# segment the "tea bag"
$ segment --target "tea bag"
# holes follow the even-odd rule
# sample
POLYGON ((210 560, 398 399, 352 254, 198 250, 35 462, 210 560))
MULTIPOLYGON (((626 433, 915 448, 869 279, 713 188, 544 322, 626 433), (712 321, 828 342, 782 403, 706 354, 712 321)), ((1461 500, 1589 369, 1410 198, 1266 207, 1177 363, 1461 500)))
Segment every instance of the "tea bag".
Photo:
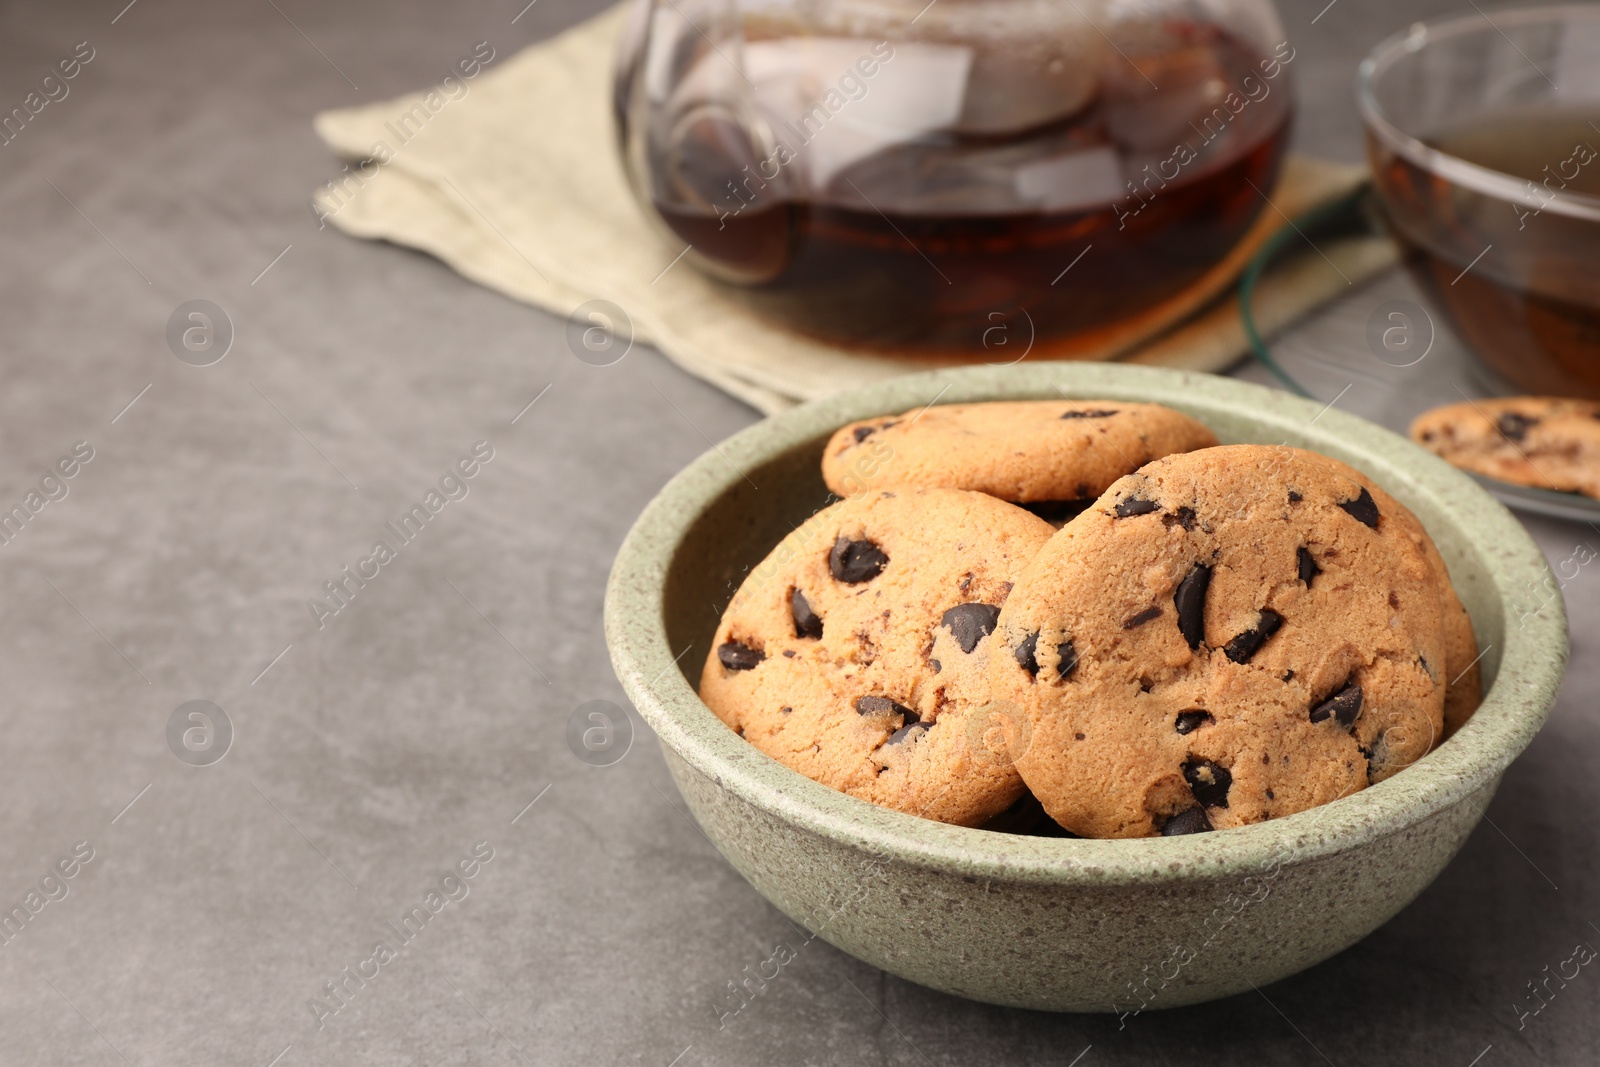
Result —
POLYGON ((936 0, 814 0, 789 9, 783 21, 763 25, 761 32, 835 34, 811 40, 856 41, 890 53, 860 103, 841 109, 830 130, 816 141, 807 175, 810 189, 832 202, 920 213, 962 212, 1001 213, 1105 204, 1120 194, 1123 179, 1111 143, 1090 112, 1111 47, 1090 20, 1102 7, 1102 0, 936 0))
POLYGON ((950 0, 814 0, 797 8, 796 21, 816 27, 810 32, 840 32, 875 41, 891 40, 897 50, 905 45, 965 50, 968 57, 958 113, 943 129, 960 135, 1007 136, 1064 120, 1087 106, 1096 94, 1101 68, 1110 46, 1092 21, 1104 12, 1105 0, 950 0))
POLYGON ((970 48, 843 37, 789 37, 780 39, 746 41, 743 50, 745 70, 750 80, 752 105, 764 121, 775 155, 787 156, 805 178, 802 186, 812 191, 827 188, 835 175, 862 160, 951 126, 959 116, 971 61, 970 48))

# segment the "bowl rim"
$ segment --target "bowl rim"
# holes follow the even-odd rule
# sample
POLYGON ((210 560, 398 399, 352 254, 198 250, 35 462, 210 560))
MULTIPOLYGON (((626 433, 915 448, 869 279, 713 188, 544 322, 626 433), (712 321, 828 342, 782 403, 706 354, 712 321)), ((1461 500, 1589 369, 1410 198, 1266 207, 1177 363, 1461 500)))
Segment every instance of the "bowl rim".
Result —
MULTIPOLYGON (((1501 27, 1561 21, 1576 17, 1600 22, 1600 6, 1590 2, 1525 8, 1505 7, 1425 21, 1419 21, 1381 41, 1357 67, 1356 104, 1366 129, 1384 144, 1425 171, 1445 177, 1454 183, 1509 202, 1524 199, 1528 181, 1438 150, 1402 129, 1384 110, 1376 95, 1374 83, 1397 63, 1431 45, 1486 31, 1504 34, 1501 27)), ((1542 202, 1541 210, 1600 222, 1600 197, 1563 190, 1551 192, 1551 199, 1542 202)), ((1543 71, 1530 60, 1529 64, 1543 75, 1543 71)))
POLYGON ((1514 601, 1562 604, 1542 551, 1509 512, 1463 473, 1391 431, 1334 408, 1251 383, 1211 375, 1119 364, 1039 363, 999 368, 983 366, 905 375, 814 401, 757 423, 708 450, 667 483, 641 514, 616 554, 605 597, 605 630, 615 672, 634 707, 672 753, 733 796, 776 818, 832 841, 935 870, 973 877, 1047 884, 1108 884, 1227 877, 1339 853, 1423 822, 1493 784, 1543 725, 1561 683, 1568 652, 1565 610, 1526 612, 1515 628, 1507 617, 1514 601), (765 755, 729 730, 700 700, 668 643, 664 610, 665 579, 673 554, 704 508, 758 466, 856 419, 943 403, 1054 398, 1160 402, 1197 417, 1248 418, 1258 423, 1263 444, 1272 439, 1333 454, 1352 463, 1413 508, 1422 501, 1471 531, 1466 541, 1491 582, 1497 626, 1475 617, 1476 631, 1499 630, 1498 675, 1472 719, 1429 755, 1388 780, 1326 805, 1264 823, 1188 837, 1099 840, 1028 837, 955 826, 885 809, 814 782, 765 755))

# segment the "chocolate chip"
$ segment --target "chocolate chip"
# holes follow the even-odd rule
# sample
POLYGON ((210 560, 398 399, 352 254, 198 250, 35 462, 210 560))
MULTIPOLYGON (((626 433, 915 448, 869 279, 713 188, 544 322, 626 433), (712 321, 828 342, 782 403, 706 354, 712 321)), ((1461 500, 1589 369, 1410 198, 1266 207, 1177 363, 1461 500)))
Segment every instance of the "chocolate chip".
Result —
POLYGON ((1292 669, 1286 671, 1282 677, 1282 680, 1287 683, 1295 677, 1295 671, 1292 669))
POLYGON ((1188 532, 1194 528, 1197 517, 1196 512, 1191 508, 1184 506, 1178 508, 1175 512, 1161 516, 1163 525, 1168 528, 1175 526, 1180 526, 1188 532))
POLYGON ((868 425, 856 427, 852 432, 855 443, 859 444, 869 436, 880 430, 885 430, 898 424, 898 420, 890 420, 875 426, 868 425))
POLYGON ((1377 529, 1380 517, 1380 513, 1369 491, 1364 486, 1355 500, 1341 502, 1338 506, 1359 521, 1370 528, 1377 529))
MULTIPOLYGON (((1015 650, 1014 655, 1019 665, 1031 675, 1037 675, 1039 668, 1036 656, 1039 631, 1027 635, 1015 650)), ((1072 674, 1078 665, 1078 656, 1070 639, 1058 644, 1058 677, 1064 680, 1072 674)))
POLYGON ((791 714, 794 709, 790 706, 784 706, 779 709, 781 714, 791 714))
POLYGON ((1064 680, 1072 674, 1078 665, 1079 659, 1072 642, 1068 640, 1061 643, 1058 647, 1058 675, 1060 679, 1064 680))
POLYGON ((941 618, 941 625, 949 627, 958 644, 964 653, 971 653, 980 639, 994 630, 1000 611, 998 607, 982 603, 965 603, 948 609, 941 618))
POLYGON ((1161 616, 1160 607, 1152 606, 1124 620, 1121 627, 1125 630, 1130 630, 1138 627, 1161 616))
POLYGON ((1500 415, 1497 421, 1497 427, 1500 433, 1513 442, 1519 442, 1524 439, 1529 429, 1539 423, 1540 419, 1513 412, 1507 412, 1500 415))
POLYGON ((1212 567, 1198 563, 1178 586, 1174 598, 1180 632, 1192 650, 1198 649, 1204 639, 1204 615, 1207 590, 1212 574, 1212 567))
POLYGON ((823 620, 815 613, 801 590, 796 588, 791 593, 791 611, 796 637, 820 639, 823 635, 823 620))
POLYGON ((882 714, 900 714, 906 723, 914 723, 919 721, 919 716, 915 711, 886 697, 878 696, 863 696, 854 703, 857 713, 864 716, 882 714))
POLYGON ((1363 701, 1363 690, 1359 684, 1349 683, 1336 694, 1311 709, 1309 714, 1311 723, 1322 722, 1331 716, 1336 718, 1340 725, 1347 728, 1351 726, 1359 715, 1363 701))
POLYGON ((1213 830, 1203 807, 1196 806, 1174 816, 1161 825, 1159 831, 1161 836, 1177 836, 1208 832, 1213 830))
POLYGON ((850 584, 859 584, 870 580, 880 574, 890 560, 878 545, 868 540, 852 541, 840 535, 830 553, 829 560, 830 572, 835 579, 850 584))
POLYGON ((1159 504, 1155 501, 1136 496, 1130 496, 1117 504, 1114 509, 1116 517, 1123 518, 1151 513, 1159 510, 1159 504))
POLYGON ((1076 517, 1094 503, 1094 497, 1080 499, 1046 500, 1023 502, 1019 506, 1040 518, 1052 522, 1064 522, 1076 517))
POLYGON ((1081 741, 1086 739, 1086 735, 1080 731, 1075 734, 1075 739, 1081 741))
POLYGON ((1302 546, 1297 549, 1297 563, 1299 580, 1309 588, 1315 576, 1321 573, 1321 569, 1307 548, 1302 546))
POLYGON ((1215 722, 1214 718, 1210 713, 1200 710, 1191 710, 1178 713, 1175 724, 1176 732, 1182 735, 1187 735, 1202 725, 1215 722))
POLYGON ((1192 757, 1182 766, 1183 775, 1197 801, 1205 807, 1228 807, 1228 791, 1231 786, 1231 773, 1222 765, 1197 757, 1192 757))
POLYGON ((730 671, 741 671, 753 669, 766 658, 764 652, 737 641, 729 640, 718 648, 718 658, 724 668, 730 671))
POLYGON ((1092 418, 1105 418, 1118 414, 1117 409, 1085 409, 1087 410, 1068 411, 1061 416, 1062 420, 1092 418))
POLYGON ((1288 493, 1288 499, 1291 504, 1299 502, 1303 500, 1302 494, 1294 490, 1290 490, 1288 493))
POLYGON ((787 658, 796 658, 797 652, 792 649, 785 649, 782 654, 787 658))
POLYGON ((1384 773, 1396 758, 1397 753, 1392 750, 1388 741, 1388 730, 1384 730, 1374 739, 1370 750, 1362 747, 1361 752, 1367 759, 1369 784, 1375 780, 1376 776, 1384 773))
POLYGON ((1037 676, 1039 668, 1036 657, 1037 644, 1040 632, 1036 631, 1027 635, 1014 651, 1014 656, 1019 665, 1031 675, 1037 676))
POLYGON ((906 740, 915 740, 917 736, 931 728, 928 724, 911 721, 894 731, 884 743, 886 745, 897 745, 906 740))
POLYGON ((936 659, 929 659, 929 663, 934 672, 938 673, 942 672, 942 663, 936 659))
POLYGON ((1271 609, 1262 609, 1255 627, 1239 634, 1232 639, 1225 648, 1226 655, 1233 663, 1246 664, 1275 632, 1280 628, 1284 621, 1283 617, 1271 609))

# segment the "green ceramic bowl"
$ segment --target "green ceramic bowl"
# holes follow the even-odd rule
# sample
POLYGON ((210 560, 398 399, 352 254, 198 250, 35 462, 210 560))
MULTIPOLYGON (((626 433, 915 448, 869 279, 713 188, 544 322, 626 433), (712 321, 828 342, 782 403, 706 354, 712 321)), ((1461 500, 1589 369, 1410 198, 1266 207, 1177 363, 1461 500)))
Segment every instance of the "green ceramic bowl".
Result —
POLYGON ((658 735, 677 786, 709 838, 755 888, 792 919, 846 952, 911 981, 977 1000, 1036 1009, 1130 1013, 1218 998, 1284 978, 1351 946, 1407 905, 1439 874, 1477 824, 1507 767, 1543 725, 1562 678, 1568 647, 1561 598, 1539 549, 1507 511, 1467 477, 1396 435, 1355 417, 1283 393, 1223 378, 1119 365, 1049 363, 1002 368, 981 367, 901 377, 804 406, 751 427, 708 452, 671 481, 643 513, 616 557, 605 601, 606 632, 615 670, 633 704, 658 735), (1419 515, 1437 542, 1477 631, 1487 697, 1470 723, 1423 760, 1381 784, 1314 810, 1257 825, 1187 837, 1105 841, 1022 837, 941 824, 884 809, 821 786, 771 760, 728 730, 699 700, 694 689, 719 615, 749 567, 828 498, 817 465, 829 432, 855 419, 940 403, 1062 397, 1158 401, 1202 419, 1226 442, 1286 443, 1335 456, 1363 470, 1419 515))

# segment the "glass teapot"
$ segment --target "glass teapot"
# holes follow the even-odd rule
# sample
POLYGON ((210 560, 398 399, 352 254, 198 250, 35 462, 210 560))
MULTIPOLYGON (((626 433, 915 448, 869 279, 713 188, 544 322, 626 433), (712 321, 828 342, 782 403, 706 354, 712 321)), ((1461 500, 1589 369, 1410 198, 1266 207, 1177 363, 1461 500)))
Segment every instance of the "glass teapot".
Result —
POLYGON ((624 165, 638 201, 691 263, 790 327, 835 343, 871 349, 978 354, 997 319, 1028 320, 1039 339, 1070 337, 1121 320, 1180 291, 1226 255, 1265 207, 1283 154, 1293 109, 1287 69, 1295 57, 1269 0, 637 0, 618 52, 614 104, 624 165))

